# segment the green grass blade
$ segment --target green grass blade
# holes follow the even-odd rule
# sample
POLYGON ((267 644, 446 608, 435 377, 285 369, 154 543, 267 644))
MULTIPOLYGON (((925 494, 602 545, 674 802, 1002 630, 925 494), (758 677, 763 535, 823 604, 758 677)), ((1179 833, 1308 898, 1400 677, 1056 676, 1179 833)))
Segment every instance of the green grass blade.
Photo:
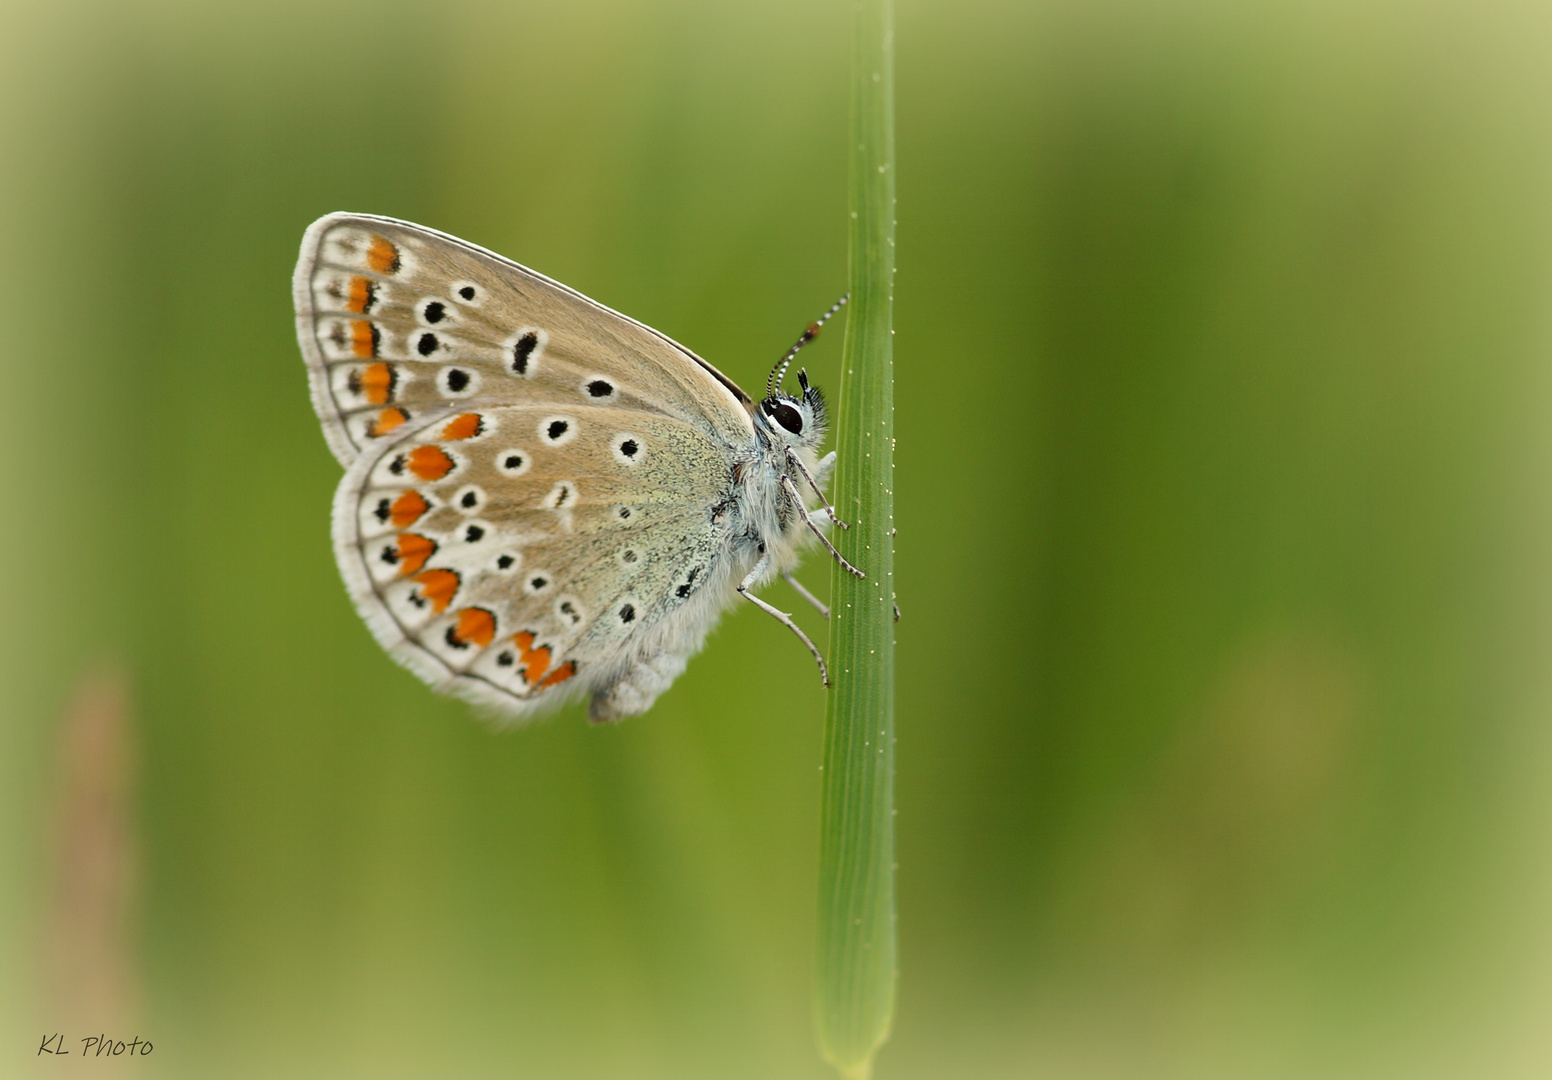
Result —
POLYGON ((853 527, 833 532, 838 548, 868 576, 862 581, 834 567, 830 654, 834 685, 828 701, 822 795, 816 986, 816 1009, 820 1051, 850 1080, 868 1077, 876 1050, 888 1036, 894 1010, 896 975, 893 826, 894 721, 892 312, 894 263, 893 9, 891 0, 858 0, 851 112, 849 247, 851 302, 846 330, 838 411, 838 462, 834 500, 838 514, 853 527))

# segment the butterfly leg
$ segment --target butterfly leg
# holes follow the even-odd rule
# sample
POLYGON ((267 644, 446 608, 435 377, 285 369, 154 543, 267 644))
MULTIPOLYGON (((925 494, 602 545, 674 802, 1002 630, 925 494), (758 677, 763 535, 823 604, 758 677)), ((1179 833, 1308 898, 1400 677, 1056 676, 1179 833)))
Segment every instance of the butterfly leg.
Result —
POLYGON ((810 592, 800 583, 790 571, 782 571, 782 577, 799 595, 818 610, 821 616, 828 619, 830 614, 829 607, 810 592))
POLYGON ((837 452, 832 450, 817 462, 817 466, 814 472, 814 477, 822 489, 828 485, 833 474, 837 460, 837 452))
POLYGON ((818 649, 797 624, 792 621, 790 616, 754 595, 747 590, 768 570, 771 558, 768 553, 762 557, 754 568, 737 587, 739 593, 788 627, 807 647, 818 664, 823 684, 828 688, 830 684, 824 658, 818 649))
MULTIPOLYGON (((813 476, 809 472, 799 456, 792 448, 788 447, 786 451, 786 455, 790 464, 795 466, 797 471, 806 479, 809 485, 819 498, 822 506, 832 521, 840 528, 849 530, 850 525, 840 519, 813 476)), ((824 459, 833 467, 834 459, 834 451, 824 459)))
POLYGON ((859 578, 865 578, 866 574, 853 566, 843 557, 823 533, 802 502, 800 494, 790 476, 783 474, 780 481, 781 485, 792 500, 800 516, 834 558, 847 571, 859 578))

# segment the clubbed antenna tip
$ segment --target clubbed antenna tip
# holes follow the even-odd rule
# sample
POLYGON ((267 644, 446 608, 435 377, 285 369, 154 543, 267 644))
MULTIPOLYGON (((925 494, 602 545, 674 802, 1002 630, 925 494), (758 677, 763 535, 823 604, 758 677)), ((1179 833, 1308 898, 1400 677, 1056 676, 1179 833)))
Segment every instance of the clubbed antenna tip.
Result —
POLYGON ((826 322, 840 310, 849 300, 849 292, 840 298, 826 313, 808 327, 799 339, 771 371, 767 385, 767 398, 777 392, 788 368, 800 349, 817 337, 826 322))

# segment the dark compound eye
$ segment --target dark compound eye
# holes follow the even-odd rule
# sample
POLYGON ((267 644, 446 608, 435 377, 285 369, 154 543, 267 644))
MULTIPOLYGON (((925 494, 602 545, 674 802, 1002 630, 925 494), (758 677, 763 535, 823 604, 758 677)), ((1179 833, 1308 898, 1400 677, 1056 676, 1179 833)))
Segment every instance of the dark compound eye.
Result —
POLYGON ((783 402, 777 404, 772 411, 773 417, 781 427, 793 434, 801 434, 803 429, 802 417, 798 410, 789 404, 783 402))

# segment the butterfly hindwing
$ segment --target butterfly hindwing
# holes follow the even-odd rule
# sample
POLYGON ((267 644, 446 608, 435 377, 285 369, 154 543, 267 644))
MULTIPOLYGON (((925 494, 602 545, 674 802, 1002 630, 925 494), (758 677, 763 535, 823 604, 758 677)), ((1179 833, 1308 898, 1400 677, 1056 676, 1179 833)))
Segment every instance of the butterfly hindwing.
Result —
POLYGON ((664 336, 561 285, 483 249, 423 227, 370 215, 334 214, 316 221, 306 234, 293 288, 300 338, 310 371, 313 400, 332 450, 344 465, 431 412, 530 402, 605 405, 672 417, 703 429, 723 444, 744 444, 753 436, 747 396, 714 368, 664 336))
MULTIPOLYGON (((384 647, 431 684, 520 715, 611 683, 676 629, 675 616, 707 603, 704 588, 727 574, 721 515, 733 483, 725 450, 698 424, 624 405, 536 403, 433 408, 369 444, 347 471, 334 507, 336 552, 355 602, 384 647)), ((703 612, 693 622, 703 636, 715 615, 703 612)))

